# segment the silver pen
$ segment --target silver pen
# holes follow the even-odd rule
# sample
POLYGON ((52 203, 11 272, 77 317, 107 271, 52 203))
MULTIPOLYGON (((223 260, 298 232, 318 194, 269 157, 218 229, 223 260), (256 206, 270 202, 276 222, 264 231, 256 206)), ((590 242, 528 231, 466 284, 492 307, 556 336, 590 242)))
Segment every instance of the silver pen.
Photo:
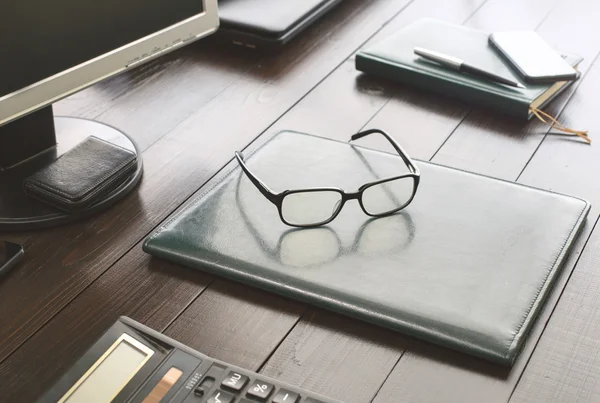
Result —
POLYGON ((414 47, 414 53, 426 59, 437 63, 445 67, 455 71, 467 73, 486 80, 524 89, 526 87, 517 82, 503 77, 468 64, 461 59, 446 55, 442 53, 418 47, 414 47))

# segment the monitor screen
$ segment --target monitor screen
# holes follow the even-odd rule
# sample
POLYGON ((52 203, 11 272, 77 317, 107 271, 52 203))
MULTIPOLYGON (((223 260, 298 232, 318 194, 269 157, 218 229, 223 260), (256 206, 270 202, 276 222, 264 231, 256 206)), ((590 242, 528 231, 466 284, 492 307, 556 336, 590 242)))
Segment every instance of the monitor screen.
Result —
POLYGON ((0 98, 6 95, 152 34, 163 29, 197 15, 202 12, 203 0, 104 0, 100 1, 84 0, 10 0, 3 3, 0 15, 0 77, 11 77, 0 81, 0 98))

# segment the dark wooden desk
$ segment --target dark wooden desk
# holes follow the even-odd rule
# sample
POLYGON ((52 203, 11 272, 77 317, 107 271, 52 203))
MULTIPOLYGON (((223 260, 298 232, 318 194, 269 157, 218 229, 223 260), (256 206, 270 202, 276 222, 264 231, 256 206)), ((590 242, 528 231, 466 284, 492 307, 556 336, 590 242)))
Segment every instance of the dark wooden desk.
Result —
POLYGON ((600 402, 600 269, 600 230, 593 231, 600 212, 596 206, 520 358, 510 370, 363 323, 149 257, 140 249, 143 239, 191 196, 234 155, 263 133, 288 128, 343 139, 364 127, 379 127, 393 134, 413 157, 586 198, 595 206, 600 203, 600 147, 551 133, 537 121, 522 122, 399 85, 361 76, 355 71, 353 56, 357 49, 421 17, 430 16, 487 30, 535 29, 555 47, 584 55, 581 80, 547 109, 569 125, 590 130, 590 135, 600 141, 600 63, 594 63, 600 51, 600 3, 589 0, 349 0, 277 55, 263 55, 236 47, 220 46, 210 38, 93 87, 56 104, 57 113, 96 119, 133 134, 144 151, 145 177, 137 193, 107 212, 88 221, 57 229, 1 236, 26 244, 26 262, 0 283, 0 402, 29 402, 41 394, 120 315, 127 315, 212 356, 318 392, 346 402, 600 402))

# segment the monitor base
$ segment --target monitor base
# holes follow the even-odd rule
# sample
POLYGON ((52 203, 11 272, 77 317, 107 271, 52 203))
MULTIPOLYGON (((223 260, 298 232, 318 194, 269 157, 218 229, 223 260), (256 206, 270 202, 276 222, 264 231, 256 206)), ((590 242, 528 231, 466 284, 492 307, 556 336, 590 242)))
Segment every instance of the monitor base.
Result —
POLYGON ((133 190, 140 180, 142 175, 142 158, 133 140, 119 130, 101 123, 84 119, 68 117, 55 117, 54 121, 56 141, 56 145, 5 170, 0 170, 0 231, 16 231, 36 229, 61 225, 86 218, 110 207, 133 190), (26 195, 23 190, 23 180, 31 174, 49 164, 91 135, 98 137, 138 153, 138 164, 136 172, 116 190, 106 196, 103 200, 88 208, 76 213, 65 213, 32 198, 26 195))

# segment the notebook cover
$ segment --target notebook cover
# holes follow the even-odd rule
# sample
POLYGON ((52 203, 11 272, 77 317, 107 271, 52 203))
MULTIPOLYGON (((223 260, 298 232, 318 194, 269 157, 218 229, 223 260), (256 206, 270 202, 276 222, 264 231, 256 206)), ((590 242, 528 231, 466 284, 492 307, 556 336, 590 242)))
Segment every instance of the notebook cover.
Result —
MULTIPOLYGON (((421 170, 421 183, 413 202, 403 211, 391 216, 373 219, 365 215, 355 201, 348 202, 336 219, 327 226, 311 229, 294 229, 281 222, 276 207, 261 195, 233 161, 205 186, 200 195, 146 240, 143 250, 156 256, 309 303, 505 365, 513 363, 561 265, 589 210, 588 203, 579 199, 420 161, 416 162, 421 170)), ((362 184, 406 171, 402 160, 396 155, 296 132, 281 132, 245 158, 250 169, 274 191, 315 186, 332 186, 355 192, 362 184)))
MULTIPOLYGON (((488 107, 504 113, 527 119, 531 118, 530 105, 535 99, 549 88, 553 84, 527 84, 493 46, 488 41, 489 33, 471 28, 430 19, 421 19, 405 27, 396 33, 369 47, 358 52, 355 63, 358 70, 385 78, 413 85, 475 104, 488 107), (521 83, 527 88, 521 89, 490 82, 464 73, 454 71, 425 60, 414 54, 414 47, 421 47, 456 57, 475 66, 521 83)), ((568 63, 574 66, 581 62, 582 57, 569 55, 566 59, 568 63)), ((543 107, 574 82, 570 81, 539 107, 543 107)))

